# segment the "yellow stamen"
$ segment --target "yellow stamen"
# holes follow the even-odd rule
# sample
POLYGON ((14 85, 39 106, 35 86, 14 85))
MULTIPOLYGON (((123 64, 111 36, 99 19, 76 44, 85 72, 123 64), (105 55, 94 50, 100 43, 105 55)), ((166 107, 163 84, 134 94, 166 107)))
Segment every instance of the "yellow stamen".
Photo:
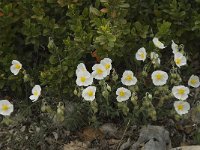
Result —
POLYGON ((86 77, 83 76, 80 78, 81 82, 85 82, 86 81, 86 77))
POLYGON ((122 89, 119 93, 119 96, 125 96, 125 93, 122 89))
POLYGON ((5 104, 3 104, 2 107, 2 111, 7 111, 9 108, 9 106, 5 104))
POLYGON ((157 75, 156 73, 156 78, 157 80, 161 80, 163 78, 163 74, 158 73, 157 75))
POLYGON ((110 64, 106 64, 105 67, 107 71, 109 69, 111 65, 110 64))
POLYGON ((191 82, 191 84, 195 85, 197 82, 197 80, 193 79, 189 82, 191 82))
POLYGON ((36 91, 34 91, 33 94, 34 96, 38 96, 38 92, 36 91))
POLYGON ((181 111, 183 110, 184 106, 181 104, 180 103, 177 107, 178 110, 181 111))
POLYGON ((19 64, 15 64, 15 68, 18 69, 22 68, 21 67, 21 65, 19 64))
POLYGON ((183 95, 184 95, 185 91, 182 87, 181 89, 178 89, 178 94, 183 95))
POLYGON ((129 81, 130 81, 134 78, 130 75, 127 75, 125 79, 129 81))
POLYGON ((97 74, 101 75, 103 72, 103 70, 99 68, 97 70, 97 74))
POLYGON ((178 57, 175 61, 176 64, 179 65, 181 64, 181 59, 179 58, 178 57))
POLYGON ((87 92, 88 96, 93 96, 93 91, 90 90, 87 92))
POLYGON ((144 53, 140 53, 140 56, 143 60, 145 57, 144 53))

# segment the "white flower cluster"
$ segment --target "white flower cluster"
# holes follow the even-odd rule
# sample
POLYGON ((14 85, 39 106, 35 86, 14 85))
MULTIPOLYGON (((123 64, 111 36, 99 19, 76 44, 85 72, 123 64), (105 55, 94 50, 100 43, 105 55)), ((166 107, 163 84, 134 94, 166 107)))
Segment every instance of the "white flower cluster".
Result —
MULTIPOLYGON (((81 63, 77 66, 76 73, 77 78, 75 83, 79 86, 87 87, 82 91, 82 97, 87 101, 93 101, 95 98, 96 90, 97 90, 95 86, 92 86, 94 79, 99 80, 105 79, 109 75, 112 68, 112 60, 109 58, 104 58, 99 64, 95 64, 92 68, 92 74, 87 70, 85 64, 81 63)), ((189 96, 190 90, 189 88, 182 85, 172 87, 172 95, 180 101, 175 101, 174 104, 175 109, 179 115, 188 113, 190 109, 190 104, 185 101, 189 96)), ((171 48, 174 55, 174 62, 178 68, 187 64, 187 60, 182 51, 179 50, 179 46, 172 40, 171 48)), ((159 70, 155 70, 151 75, 152 82, 156 86, 162 86, 166 84, 168 80, 168 75, 165 71, 159 70)), ((138 81, 134 73, 130 70, 125 70, 123 74, 121 79, 121 83, 126 86, 132 86, 136 85, 138 81)), ((117 99, 118 102, 122 102, 128 100, 131 96, 131 92, 128 88, 121 87, 116 90, 117 99)), ((14 109, 12 104, 7 100, 0 100, 0 114, 7 116, 11 114, 14 109)), ((37 101, 41 94, 41 89, 40 85, 35 85, 32 90, 32 95, 29 97, 33 102, 37 101)), ((17 60, 13 60, 11 65, 10 70, 14 75, 18 74, 22 68, 22 64, 17 60)), ((145 61, 148 55, 147 54, 146 49, 143 47, 136 52, 135 56, 138 61, 145 61)), ((200 87, 200 81, 198 76, 192 75, 188 81, 188 86, 195 88, 200 87)), ((155 52, 150 52, 150 58, 153 64, 160 65, 160 61, 159 54, 155 52)), ((166 48, 163 43, 159 41, 159 39, 155 37, 153 40, 153 42, 156 48, 162 49, 166 48)))
MULTIPOLYGON (((7 100, 0 100, 0 113, 1 115, 8 116, 13 112, 14 108, 13 104, 12 104, 7 100)), ((15 75, 17 75, 20 71, 22 69, 22 65, 18 60, 14 60, 13 59, 12 64, 10 67, 10 71, 15 75)), ((37 101, 39 97, 41 94, 41 89, 40 85, 35 85, 32 90, 32 94, 34 94, 29 97, 32 101, 33 102, 37 101)))
MULTIPOLYGON (((185 85, 180 85, 178 86, 174 86, 172 90, 172 92, 175 98, 179 99, 179 101, 175 101, 174 104, 175 109, 177 112, 177 113, 181 115, 184 114, 188 113, 188 112, 190 109, 190 105, 189 103, 185 101, 189 96, 190 90, 189 88, 184 86, 185 85)), ((200 81, 198 76, 193 75, 189 78, 188 82, 188 86, 190 86, 194 88, 198 88, 200 85, 200 81)))
MULTIPOLYGON (((93 101, 95 98, 96 88, 95 86, 91 86, 93 83, 93 78, 97 80, 101 80, 108 76, 109 75, 112 68, 112 60, 109 58, 105 58, 99 62, 101 63, 99 64, 95 64, 92 68, 93 72, 91 73, 88 71, 83 63, 81 63, 77 66, 76 73, 77 78, 76 80, 76 84, 79 86, 89 86, 83 90, 82 93, 82 97, 87 101, 93 101)), ((134 75, 132 71, 128 70, 126 70, 123 74, 122 78, 121 79, 122 84, 129 86, 135 85, 137 83, 137 79, 134 75)), ((117 97, 117 101, 120 102, 128 100, 130 98, 131 94, 130 90, 127 89, 123 87, 121 87, 117 89, 116 93, 117 97)))
POLYGON ((93 72, 91 73, 87 70, 85 64, 81 63, 77 66, 76 73, 77 78, 76 80, 76 84, 79 86, 83 86, 88 87, 84 89, 82 93, 82 97, 87 101, 93 101, 95 98, 96 88, 95 86, 91 86, 93 83, 93 79, 100 80, 101 80, 108 76, 109 75, 112 68, 112 60, 109 58, 105 58, 99 62, 101 63, 99 64, 95 64, 92 68, 93 72))
MULTIPOLYGON (((32 101, 33 102, 37 101, 39 97, 41 94, 41 89, 40 85, 35 85, 32 90, 32 94, 34 94, 29 97, 32 101)), ((22 68, 22 64, 17 60, 13 60, 12 63, 11 68, 10 66, 10 71, 15 75, 17 75, 22 68)))
MULTIPOLYGON (((89 86, 85 89, 84 89, 82 93, 82 97, 87 101, 92 101, 95 99, 96 87, 94 86, 90 86, 91 85, 93 84, 93 78, 98 80, 102 80, 103 79, 109 75, 112 68, 112 60, 109 58, 103 58, 105 59, 101 60, 100 64, 95 64, 92 68, 93 72, 91 73, 88 72, 84 64, 80 63, 77 67, 76 73, 77 77, 76 84, 79 86, 89 86)), ((185 101, 189 96, 190 91, 189 88, 182 85, 178 85, 180 86, 174 86, 172 89, 172 94, 173 94, 175 98, 179 99, 179 101, 175 101, 174 104, 175 109, 179 115, 186 114, 190 110, 190 106, 188 102, 185 101)), ((151 78, 154 85, 157 86, 162 86, 166 84, 168 80, 169 76, 168 75, 165 71, 160 70, 156 70, 151 74, 151 78)), ((172 43, 171 47, 173 51, 174 57, 174 62, 178 68, 187 64, 187 62, 186 58, 183 54, 183 53, 179 51, 179 47, 172 39, 172 43)), ((125 70, 123 74, 121 79, 121 83, 126 86, 132 86, 136 85, 138 80, 137 79, 134 74, 131 70, 125 70)), ((116 91, 117 98, 116 98, 118 102, 122 102, 128 100, 131 96, 131 91, 128 89, 124 87, 119 87, 116 91)), ((135 56, 138 61, 145 61, 148 55, 147 54, 146 49, 143 47, 136 52, 135 56)), ((200 85, 199 77, 194 75, 192 75, 188 81, 188 85, 195 88, 199 87, 200 85)), ((150 52, 150 58, 153 64, 160 64, 160 59, 158 53, 154 52, 150 52)), ((153 42, 156 48, 162 49, 166 48, 163 43, 160 42, 158 38, 154 37, 153 42)))

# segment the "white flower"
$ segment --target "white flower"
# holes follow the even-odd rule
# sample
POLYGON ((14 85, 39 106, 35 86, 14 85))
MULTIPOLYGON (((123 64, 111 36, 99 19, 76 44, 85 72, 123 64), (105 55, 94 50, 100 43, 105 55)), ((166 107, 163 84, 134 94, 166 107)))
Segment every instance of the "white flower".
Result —
POLYGON ((174 54, 180 51, 179 50, 179 49, 177 44, 173 42, 175 41, 172 40, 171 48, 172 48, 174 54))
POLYGON ((95 64, 92 68, 93 71, 92 74, 95 79, 100 80, 106 77, 107 76, 107 72, 105 68, 102 64, 95 64))
POLYGON ((12 104, 7 100, 0 100, 0 114, 6 116, 10 116, 10 115, 13 111, 14 110, 13 105, 14 104, 12 104))
POLYGON ((137 51, 135 56, 137 60, 145 61, 147 53, 146 54, 146 49, 143 47, 141 48, 137 51))
POLYGON ((94 86, 90 86, 88 87, 82 91, 82 97, 87 101, 93 101, 95 99, 96 87, 94 86))
POLYGON ((32 94, 34 94, 29 97, 32 101, 33 102, 37 101, 39 97, 41 94, 41 89, 40 85, 35 85, 32 90, 32 94))
POLYGON ((150 54, 150 58, 153 59, 151 60, 159 58, 159 55, 155 52, 151 52, 150 54))
POLYGON ((12 63, 11 68, 10 66, 10 71, 15 75, 17 75, 21 69, 22 68, 22 64, 18 61, 17 60, 13 60, 12 63))
POLYGON ((157 64, 160 65, 160 61, 161 61, 158 54, 154 52, 152 52, 150 53, 150 57, 151 59, 153 64, 157 64))
POLYGON ((164 44, 160 42, 158 38, 154 37, 153 40, 154 45, 158 48, 160 49, 164 49, 165 48, 164 44))
POLYGON ((177 52, 176 54, 175 52, 174 59, 174 60, 177 66, 179 67, 183 66, 187 64, 187 61, 185 56, 183 56, 183 54, 179 52, 177 52))
POLYGON ((154 71, 151 76, 152 80, 153 80, 153 84, 157 86, 161 86, 165 84, 166 84, 166 83, 168 79, 168 74, 166 72, 159 70, 155 71, 154 71))
POLYGON ((187 99, 190 92, 189 88, 182 85, 178 86, 174 86, 172 89, 172 92, 175 97, 176 98, 180 100, 186 100, 187 99))
POLYGON ((189 80, 188 83, 188 85, 194 87, 194 88, 198 88, 200 85, 200 81, 198 76, 192 75, 189 80))
POLYGON ((125 88, 121 87, 122 88, 118 88, 116 92, 117 97, 117 101, 120 102, 128 100, 131 96, 131 94, 130 90, 129 90, 125 88))
POLYGON ((81 63, 77 66, 76 73, 77 77, 79 73, 86 72, 87 70, 85 66, 85 64, 81 63))
POLYGON ((93 82, 93 78, 91 74, 87 71, 83 72, 79 72, 77 76, 76 83, 78 86, 88 86, 92 84, 93 82))
POLYGON ((175 101, 174 104, 175 109, 178 114, 181 115, 188 113, 188 112, 190 109, 190 104, 188 102, 184 101, 175 101))
POLYGON ((132 71, 126 70, 123 74, 122 78, 121 79, 122 84, 126 85, 127 86, 135 85, 137 82, 137 78, 134 76, 132 71))
POLYGON ((109 75, 112 68, 112 60, 109 58, 104 58, 104 59, 100 61, 100 65, 101 63, 105 68, 107 72, 107 75, 109 75))

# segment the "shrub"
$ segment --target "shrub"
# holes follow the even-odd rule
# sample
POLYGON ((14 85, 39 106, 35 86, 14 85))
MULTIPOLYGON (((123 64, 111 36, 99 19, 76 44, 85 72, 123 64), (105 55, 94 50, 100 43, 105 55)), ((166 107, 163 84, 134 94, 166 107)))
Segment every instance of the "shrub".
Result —
POLYGON ((151 72, 150 61, 146 64, 138 62, 135 58, 135 54, 139 48, 145 47, 148 54, 156 50, 152 40, 156 36, 168 46, 161 52, 158 51, 163 63, 160 67, 173 76, 175 81, 181 78, 179 74, 183 74, 183 81, 186 82, 189 76, 193 74, 198 74, 199 69, 196 65, 199 55, 200 18, 199 14, 200 10, 200 1, 178 0, 150 0, 146 1, 142 0, 98 0, 94 1, 90 0, 48 0, 44 1, 40 0, 30 1, 31 0, 11 1, 2 0, 0 3, 0 27, 1 31, 0 42, 0 81, 1 97, 8 95, 12 97, 17 113, 22 114, 27 117, 37 114, 43 115, 45 112, 55 122, 62 122, 62 125, 70 129, 81 126, 80 122, 85 123, 92 122, 98 124, 111 119, 123 122, 133 118, 133 122, 141 123, 153 121, 148 119, 149 115, 154 121, 155 108, 160 118, 165 116, 167 110, 154 107, 155 103, 149 104, 148 98, 152 95, 146 92, 149 90, 153 92, 158 91, 166 91, 167 95, 161 98, 158 104, 162 104, 162 99, 170 98, 169 87, 165 87, 155 90, 148 86, 148 81, 142 80, 151 72), (79 97, 75 97, 82 89, 77 88, 75 71, 78 64, 84 62, 91 73, 93 65, 106 57, 111 58, 115 69, 112 73, 112 77, 108 83, 103 81, 98 83, 100 93, 98 103, 92 103, 92 107, 87 103, 83 103, 79 97), (139 84, 140 93, 137 95, 139 99, 144 99, 143 105, 152 106, 151 112, 141 111, 141 113, 136 113, 138 108, 136 102, 132 100, 133 105, 130 109, 124 105, 105 104, 109 101, 102 101, 107 97, 114 99, 116 98, 113 92, 120 86, 115 78, 122 76, 124 70, 132 70, 139 77, 143 84, 139 84), (188 61, 188 67, 178 70, 173 67, 170 73, 171 40, 174 40, 187 55, 188 61), (32 103, 29 98, 31 94, 31 89, 36 85, 42 86, 42 95, 36 103, 32 103), (23 67, 17 76, 13 75, 10 70, 12 60, 17 60, 21 62, 23 67), (112 94, 108 94, 107 84, 111 84, 112 94), (93 114, 97 106, 98 104, 98 115, 93 114), (89 114, 88 119, 83 117, 89 114), (131 109, 133 113, 128 113, 131 109), (116 111, 119 107, 120 111, 116 111))

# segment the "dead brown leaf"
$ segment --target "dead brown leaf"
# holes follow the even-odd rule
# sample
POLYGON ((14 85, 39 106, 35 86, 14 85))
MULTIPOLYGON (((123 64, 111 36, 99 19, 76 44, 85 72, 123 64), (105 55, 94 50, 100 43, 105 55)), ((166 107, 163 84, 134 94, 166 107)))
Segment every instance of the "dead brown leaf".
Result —
POLYGON ((84 141, 92 141, 96 139, 101 139, 99 140, 103 139, 104 135, 99 129, 93 128, 87 127, 89 128, 84 128, 82 133, 80 133, 81 139, 84 141))

